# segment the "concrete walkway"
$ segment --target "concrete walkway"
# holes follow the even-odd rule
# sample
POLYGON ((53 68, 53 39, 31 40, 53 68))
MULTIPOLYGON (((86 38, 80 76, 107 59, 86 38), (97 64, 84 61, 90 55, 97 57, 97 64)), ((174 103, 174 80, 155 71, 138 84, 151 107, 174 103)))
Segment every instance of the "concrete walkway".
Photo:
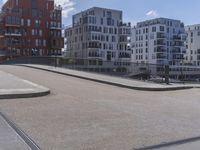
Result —
POLYGON ((164 84, 158 84, 150 82, 146 82, 142 81, 128 79, 112 76, 104 75, 95 73, 91 73, 80 71, 73 70, 64 68, 61 68, 57 67, 57 68, 50 66, 40 65, 24 64, 20 66, 32 67, 31 68, 39 69, 52 72, 66 75, 75 77, 89 80, 102 83, 108 84, 116 86, 120 86, 120 87, 133 89, 137 90, 148 91, 166 91, 179 90, 195 88, 200 88, 200 85, 196 84, 172 84, 168 85, 164 84))
POLYGON ((0 111, 0 150, 40 150, 40 149, 25 133, 19 128, 10 120, 3 114, 0 111))
POLYGON ((0 71, 0 99, 5 99, 22 98, 35 97, 42 96, 46 95, 50 93, 50 90, 47 88, 36 84, 26 80, 24 80, 13 75, 5 72, 0 71))

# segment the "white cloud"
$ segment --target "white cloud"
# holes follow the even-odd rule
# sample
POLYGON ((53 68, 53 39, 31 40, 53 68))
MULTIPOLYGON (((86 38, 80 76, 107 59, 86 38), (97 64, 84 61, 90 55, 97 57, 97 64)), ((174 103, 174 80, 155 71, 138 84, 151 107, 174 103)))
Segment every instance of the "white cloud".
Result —
POLYGON ((157 11, 158 10, 150 10, 150 11, 146 13, 146 16, 154 18, 158 17, 159 15, 157 11))
POLYGON ((69 14, 70 13, 74 11, 75 9, 75 2, 72 0, 55 0, 55 4, 60 5, 62 6, 63 10, 63 17, 67 18, 69 14))

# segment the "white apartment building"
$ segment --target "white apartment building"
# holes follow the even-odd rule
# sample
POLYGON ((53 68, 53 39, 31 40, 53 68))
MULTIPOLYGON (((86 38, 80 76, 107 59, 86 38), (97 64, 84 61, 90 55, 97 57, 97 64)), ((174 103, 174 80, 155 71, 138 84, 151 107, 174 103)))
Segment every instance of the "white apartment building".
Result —
POLYGON ((185 59, 187 64, 193 65, 196 66, 200 66, 200 24, 196 25, 194 25, 186 26, 185 29, 187 34, 186 49, 186 54, 185 59))
POLYGON ((125 61, 130 62, 131 56, 131 51, 128 45, 128 39, 131 35, 131 23, 123 23, 123 15, 122 11, 115 10, 103 8, 94 7, 74 15, 72 21, 72 26, 67 28, 65 31, 66 45, 66 50, 68 55, 67 57, 86 59, 93 60, 93 61, 97 60, 106 61, 125 61))
POLYGON ((158 19, 154 19, 141 22, 137 23, 137 25, 133 28, 132 29, 131 43, 132 51, 132 62, 139 63, 155 64, 168 65, 179 65, 182 63, 186 49, 184 43, 186 39, 185 28, 184 30, 184 25, 181 21, 164 18, 156 18, 158 19))

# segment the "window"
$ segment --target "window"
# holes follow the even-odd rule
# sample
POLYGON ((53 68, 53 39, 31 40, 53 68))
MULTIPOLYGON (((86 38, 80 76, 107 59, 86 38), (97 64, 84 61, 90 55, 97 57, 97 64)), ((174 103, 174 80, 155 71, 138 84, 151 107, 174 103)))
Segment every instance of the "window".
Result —
POLYGON ((164 26, 160 26, 160 31, 164 31, 164 29, 165 31, 164 26))
POLYGON ((42 36, 42 30, 39 30, 39 35, 42 36))
POLYGON ((32 17, 38 17, 39 15, 39 13, 37 9, 32 9, 32 17))
POLYGON ((103 18, 101 18, 101 25, 103 25, 103 18))
POLYGON ((31 0, 32 8, 37 8, 37 0, 31 0))
POLYGON ((60 27, 61 29, 61 23, 59 22, 57 24, 59 29, 60 27))
POLYGON ((31 24, 31 20, 29 18, 27 21, 27 26, 30 26, 31 24))
POLYGON ((156 27, 152 27, 152 32, 156 32, 156 27))
POLYGON ((38 39, 35 40, 35 45, 38 46, 38 39))
POLYGON ((35 31, 34 33, 34 29, 32 29, 32 35, 34 35, 35 31))
POLYGON ((168 34, 170 31, 168 26, 167 31, 168 34))
POLYGON ((36 28, 40 27, 40 21, 39 20, 35 20, 35 26, 36 28))
POLYGON ((48 3, 47 1, 46 7, 47 11, 49 7, 48 4, 48 3))
POLYGON ((108 26, 112 25, 112 19, 111 18, 107 18, 107 24, 108 26))
POLYGON ((112 18, 112 12, 108 11, 107 12, 107 16, 108 18, 112 18))
POLYGON ((50 23, 46 22, 46 27, 49 28, 49 24, 50 23))
POLYGON ((21 25, 24 26, 24 19, 21 19, 21 25))

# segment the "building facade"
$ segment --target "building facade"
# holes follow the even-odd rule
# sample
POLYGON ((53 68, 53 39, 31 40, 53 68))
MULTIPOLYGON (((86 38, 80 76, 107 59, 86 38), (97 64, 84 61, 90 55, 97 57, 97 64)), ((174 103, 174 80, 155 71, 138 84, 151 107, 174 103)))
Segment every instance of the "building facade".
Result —
POLYGON ((115 61, 126 61, 130 62, 131 55, 131 51, 128 45, 128 40, 131 34, 131 23, 123 23, 123 17, 122 11, 108 9, 102 8, 94 7, 74 15, 72 21, 72 26, 67 28, 65 31, 66 43, 66 49, 67 57, 76 58, 86 59, 90 60, 115 61))
POLYGON ((54 0, 9 0, 3 5, 0 17, 0 53, 1 59, 6 59, 18 56, 42 56, 57 55, 61 55, 61 50, 64 45, 64 40, 61 33, 62 31, 62 10, 61 6, 57 6, 54 4, 54 0))
POLYGON ((164 18, 156 18, 158 19, 154 19, 141 22, 137 23, 137 25, 133 28, 132 29, 131 44, 132 50, 132 62, 138 63, 151 64, 172 65, 180 65, 182 62, 184 58, 184 54, 186 53, 186 49, 184 43, 186 39, 186 33, 185 35, 184 25, 181 21, 164 18))
POLYGON ((186 26, 185 29, 187 34, 186 49, 186 54, 185 59, 187 64, 196 66, 200 66, 200 24, 196 25, 186 26))

